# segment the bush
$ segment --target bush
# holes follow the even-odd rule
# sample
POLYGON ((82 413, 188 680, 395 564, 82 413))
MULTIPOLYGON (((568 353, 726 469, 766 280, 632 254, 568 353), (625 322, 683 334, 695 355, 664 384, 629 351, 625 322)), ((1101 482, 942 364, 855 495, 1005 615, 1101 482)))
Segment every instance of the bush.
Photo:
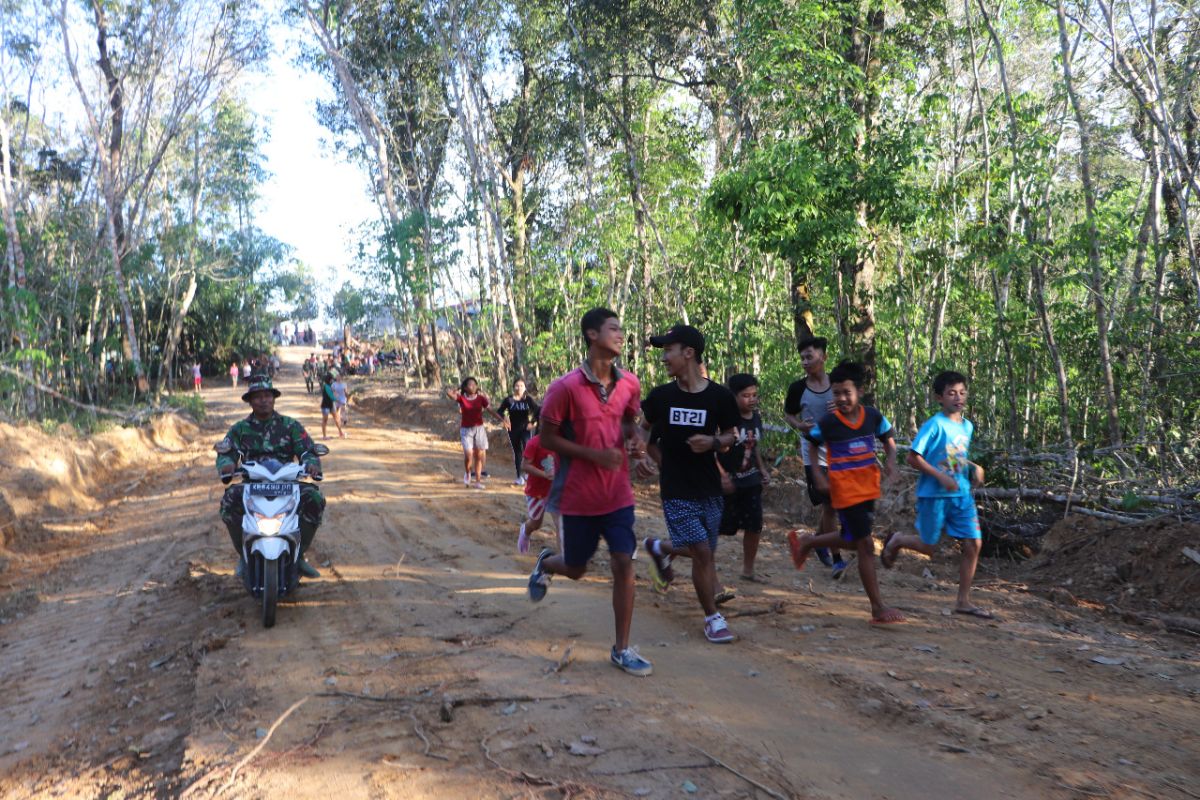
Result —
POLYGON ((203 422, 206 415, 206 406, 202 396, 192 392, 180 392, 168 395, 166 399, 167 405, 180 410, 192 417, 198 423, 203 422))

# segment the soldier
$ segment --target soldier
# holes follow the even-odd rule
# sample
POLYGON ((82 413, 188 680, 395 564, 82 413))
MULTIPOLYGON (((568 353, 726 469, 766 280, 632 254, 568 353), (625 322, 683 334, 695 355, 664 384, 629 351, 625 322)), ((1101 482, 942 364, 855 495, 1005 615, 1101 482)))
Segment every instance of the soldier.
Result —
MULTIPOLYGON (((312 451, 314 444, 302 425, 294 419, 274 412, 275 400, 281 393, 274 388, 266 375, 254 375, 242 400, 251 405, 252 413, 232 426, 225 438, 232 446, 230 451, 217 455, 216 466, 223 481, 228 482, 235 472, 239 457, 245 460, 277 459, 286 463, 296 459, 307 466, 309 475, 319 480, 322 475, 320 460, 312 451)), ((303 483, 300 492, 300 526, 301 538, 299 570, 304 577, 318 578, 321 574, 304 560, 304 556, 314 537, 321 520, 326 500, 314 484, 303 483)), ((227 528, 235 549, 240 555, 242 551, 242 519, 245 512, 241 486, 230 486, 225 490, 220 509, 220 515, 227 528)), ((239 575, 246 565, 239 558, 239 575)))
POLYGON ((307 391, 311 395, 314 390, 317 364, 316 353, 310 353, 310 355, 303 363, 302 369, 307 391))

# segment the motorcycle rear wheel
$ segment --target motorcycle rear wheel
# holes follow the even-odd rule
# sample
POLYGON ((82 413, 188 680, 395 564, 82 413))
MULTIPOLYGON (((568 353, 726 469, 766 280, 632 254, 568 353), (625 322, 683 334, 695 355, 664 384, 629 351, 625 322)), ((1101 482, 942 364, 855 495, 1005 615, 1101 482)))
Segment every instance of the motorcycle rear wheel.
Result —
POLYGON ((264 578, 263 597, 263 624, 266 629, 275 626, 276 616, 276 611, 279 589, 279 561, 263 559, 264 578))

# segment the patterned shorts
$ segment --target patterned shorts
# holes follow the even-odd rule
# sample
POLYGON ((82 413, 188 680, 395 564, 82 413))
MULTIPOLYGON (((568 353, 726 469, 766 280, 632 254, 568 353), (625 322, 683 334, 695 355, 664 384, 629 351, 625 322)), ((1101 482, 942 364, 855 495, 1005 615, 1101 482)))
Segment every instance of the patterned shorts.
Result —
POLYGON ((531 520, 539 520, 543 517, 546 507, 548 498, 544 497, 538 497, 526 496, 527 510, 527 517, 531 520))
POLYGON ((712 551, 716 549, 724 502, 722 496, 699 499, 663 499, 663 510, 672 546, 680 547, 707 542, 712 551))

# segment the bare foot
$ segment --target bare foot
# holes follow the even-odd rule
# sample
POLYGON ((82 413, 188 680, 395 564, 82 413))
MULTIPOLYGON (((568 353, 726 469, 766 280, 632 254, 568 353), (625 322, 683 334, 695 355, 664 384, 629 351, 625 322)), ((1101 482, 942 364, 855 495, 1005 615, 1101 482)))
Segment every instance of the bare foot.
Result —
POLYGON ((907 621, 904 616, 899 610, 887 607, 884 607, 872 615, 870 624, 875 625, 899 624, 907 621))
POLYGON ((885 568, 890 569, 894 566, 896 555, 895 550, 889 551, 889 547, 893 539, 898 534, 894 531, 889 533, 884 542, 883 548, 880 554, 880 559, 881 563, 885 568))

